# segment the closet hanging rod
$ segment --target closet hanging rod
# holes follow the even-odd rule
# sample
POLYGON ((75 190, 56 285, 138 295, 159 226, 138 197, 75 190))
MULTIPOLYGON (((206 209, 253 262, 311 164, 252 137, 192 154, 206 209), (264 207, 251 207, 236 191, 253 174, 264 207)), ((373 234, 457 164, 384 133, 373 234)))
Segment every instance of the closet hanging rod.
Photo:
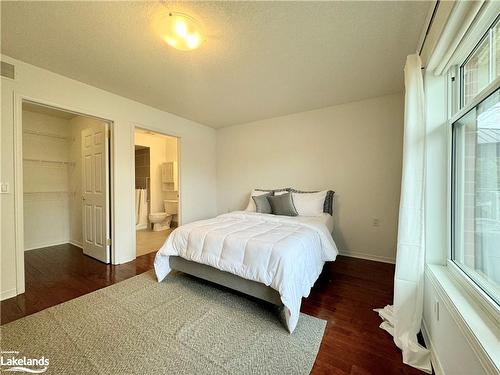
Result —
POLYGON ((73 165, 76 163, 69 161, 53 160, 43 159, 27 158, 23 158, 23 161, 35 162, 44 163, 50 163, 68 165, 73 165))
POLYGON ((23 132, 23 133, 36 135, 42 136, 55 138, 64 140, 68 140, 70 139, 69 137, 51 133, 28 129, 24 129, 23 132))
POLYGON ((24 194, 73 194, 73 192, 67 191, 25 191, 24 194))

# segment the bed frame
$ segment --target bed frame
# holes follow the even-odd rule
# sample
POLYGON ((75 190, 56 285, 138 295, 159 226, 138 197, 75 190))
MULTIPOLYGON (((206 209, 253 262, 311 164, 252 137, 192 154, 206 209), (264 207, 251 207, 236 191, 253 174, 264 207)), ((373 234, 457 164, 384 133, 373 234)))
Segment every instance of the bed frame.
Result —
POLYGON ((278 292, 270 287, 256 281, 248 280, 227 272, 219 270, 213 267, 187 260, 178 256, 170 256, 169 259, 171 269, 183 272, 190 275, 209 281, 254 297, 271 303, 278 306, 282 306, 281 298, 278 292))

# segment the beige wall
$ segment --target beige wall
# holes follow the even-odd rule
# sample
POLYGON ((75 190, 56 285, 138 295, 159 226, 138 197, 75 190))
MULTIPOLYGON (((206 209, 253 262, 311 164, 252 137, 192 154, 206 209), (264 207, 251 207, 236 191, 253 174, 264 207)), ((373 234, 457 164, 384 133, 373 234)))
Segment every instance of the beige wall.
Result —
POLYGON ((178 162, 178 156, 177 139, 174 137, 165 137, 166 147, 166 161, 171 162, 178 162))
POLYGON ((96 116, 113 121, 113 143, 111 152, 112 160, 115 161, 112 178, 114 186, 112 191, 115 201, 113 212, 115 230, 113 234, 114 248, 113 263, 121 263, 135 259, 135 246, 134 131, 135 126, 180 137, 181 187, 181 215, 183 223, 212 216, 216 213, 215 149, 216 145, 215 130, 208 127, 65 77, 2 55, 2 60, 15 65, 16 80, 1 78, 1 182, 9 184, 9 192, 0 194, 1 202, 1 213, 0 296, 2 300, 22 291, 22 283, 16 265, 15 209, 14 188, 14 135, 17 130, 14 122, 15 108, 19 103, 17 95, 25 95, 36 101, 53 104, 63 108, 96 116))
POLYGON ((398 210, 400 193, 404 102, 402 94, 397 94, 311 111, 221 129, 217 131, 217 205, 219 213, 245 208, 249 192, 254 188, 269 188, 294 187, 300 189, 331 189, 336 191, 335 204, 335 229, 333 235, 341 252, 377 260, 390 261, 395 260, 398 210), (373 226, 374 219, 379 219, 379 226, 373 226))

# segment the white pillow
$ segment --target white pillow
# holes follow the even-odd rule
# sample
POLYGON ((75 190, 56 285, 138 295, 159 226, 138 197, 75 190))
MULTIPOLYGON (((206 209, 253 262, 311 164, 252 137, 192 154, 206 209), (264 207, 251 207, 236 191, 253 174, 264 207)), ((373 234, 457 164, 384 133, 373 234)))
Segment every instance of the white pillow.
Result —
POLYGON ((327 192, 326 190, 315 193, 292 193, 292 197, 294 205, 297 211, 299 216, 320 216, 323 214, 324 204, 327 192))
POLYGON ((259 196, 265 194, 267 194, 271 191, 263 191, 253 190, 250 195, 249 201, 247 206, 245 210, 246 211, 252 212, 256 212, 256 206, 254 200, 251 198, 254 196, 259 196))
POLYGON ((276 191, 274 192, 274 196, 278 196, 281 195, 286 194, 290 191, 283 190, 285 191, 276 191))

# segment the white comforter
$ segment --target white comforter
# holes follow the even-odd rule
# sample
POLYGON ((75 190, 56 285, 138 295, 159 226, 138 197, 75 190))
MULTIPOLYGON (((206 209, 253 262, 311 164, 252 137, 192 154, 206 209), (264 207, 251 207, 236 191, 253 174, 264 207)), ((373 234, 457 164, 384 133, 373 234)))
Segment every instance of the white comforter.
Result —
POLYGON ((180 227, 173 231, 156 255, 154 266, 158 280, 162 281, 171 270, 168 258, 173 255, 210 266, 239 276, 243 278, 259 282, 271 287, 280 293, 282 302, 286 308, 285 315, 289 331, 294 332, 300 313, 301 298, 308 296, 311 289, 321 272, 325 261, 334 261, 338 252, 330 233, 322 221, 311 218, 287 217, 238 211, 232 213, 224 214, 208 220, 197 221, 180 227))

